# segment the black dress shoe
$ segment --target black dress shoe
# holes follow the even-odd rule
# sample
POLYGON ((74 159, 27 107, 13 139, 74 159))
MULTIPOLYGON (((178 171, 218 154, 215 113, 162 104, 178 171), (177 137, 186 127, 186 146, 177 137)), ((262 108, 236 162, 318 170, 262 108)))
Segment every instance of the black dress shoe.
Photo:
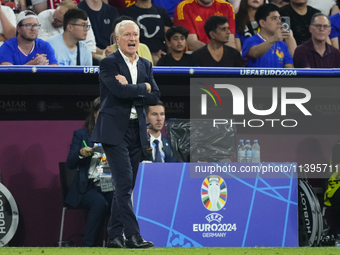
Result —
POLYGON ((126 248, 125 242, 123 237, 117 237, 113 239, 108 241, 107 246, 109 248, 126 248))
POLYGON ((155 245, 151 242, 145 241, 138 233, 137 235, 133 235, 126 240, 125 243, 127 248, 149 248, 154 246, 155 245))

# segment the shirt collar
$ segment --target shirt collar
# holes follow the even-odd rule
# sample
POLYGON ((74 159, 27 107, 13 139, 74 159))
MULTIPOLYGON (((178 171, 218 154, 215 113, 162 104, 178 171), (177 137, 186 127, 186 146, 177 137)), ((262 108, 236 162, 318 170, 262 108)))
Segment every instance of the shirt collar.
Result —
MULTIPOLYGON (((122 51, 118 48, 119 51, 123 58, 126 63, 130 63, 131 65, 130 61, 129 57, 128 57, 122 53, 122 51)), ((134 64, 138 62, 137 61, 139 60, 139 57, 137 53, 136 52, 136 57, 134 61, 134 64)))
POLYGON ((259 33, 256 34, 256 35, 265 42, 266 41, 268 41, 259 33))
MULTIPOLYGON (((307 46, 306 44, 308 50, 313 52, 317 52, 316 51, 314 47, 314 45, 312 39, 313 38, 309 39, 307 42, 307 46)), ((330 54, 330 50, 329 46, 327 42, 325 42, 326 44, 326 48, 323 56, 322 57, 326 56, 330 54)))
POLYGON ((160 133, 159 137, 155 138, 157 137, 154 137, 151 133, 150 136, 150 140, 152 144, 154 141, 155 140, 159 140, 161 143, 161 139, 162 135, 160 133))

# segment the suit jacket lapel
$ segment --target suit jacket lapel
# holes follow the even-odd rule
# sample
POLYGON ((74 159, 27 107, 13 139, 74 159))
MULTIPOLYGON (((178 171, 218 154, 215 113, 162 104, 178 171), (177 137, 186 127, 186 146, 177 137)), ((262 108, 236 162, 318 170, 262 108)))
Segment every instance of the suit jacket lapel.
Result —
POLYGON ((145 82, 145 78, 144 80, 145 75, 143 75, 143 72, 146 72, 145 66, 144 65, 140 58, 139 59, 137 63, 137 83, 141 83, 145 82))

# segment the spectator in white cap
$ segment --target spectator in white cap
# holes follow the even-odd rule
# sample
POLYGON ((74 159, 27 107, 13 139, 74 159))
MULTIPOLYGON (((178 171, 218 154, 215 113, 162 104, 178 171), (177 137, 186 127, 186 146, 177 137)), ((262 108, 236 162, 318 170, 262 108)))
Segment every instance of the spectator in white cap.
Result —
POLYGON ((17 25, 16 29, 17 37, 12 38, 6 41, 0 48, 0 64, 3 65, 57 65, 57 61, 55 57, 54 51, 49 43, 37 38, 38 30, 40 26, 37 15, 33 12, 27 10, 20 13, 17 17, 17 25))
POLYGON ((3 43, 3 42, 11 38, 15 37, 15 31, 16 31, 15 27, 16 23, 16 18, 14 13, 12 9, 7 6, 1 6, 1 3, 0 5, 0 47, 3 43))

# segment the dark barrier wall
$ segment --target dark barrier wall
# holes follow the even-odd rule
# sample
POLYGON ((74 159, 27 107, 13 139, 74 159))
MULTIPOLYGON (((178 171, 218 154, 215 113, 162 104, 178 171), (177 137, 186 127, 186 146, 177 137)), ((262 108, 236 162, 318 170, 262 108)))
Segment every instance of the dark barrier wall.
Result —
MULTIPOLYGON (((59 178, 58 162, 65 161, 68 153, 73 131, 82 127, 89 107, 92 100, 99 95, 98 74, 98 68, 28 67, 1 67, 0 72, 0 169, 3 183, 14 196, 19 210, 19 227, 9 246, 56 246, 59 238, 62 205, 59 178)), ((304 80, 311 77, 320 81, 320 89, 330 79, 336 79, 340 75, 340 71, 331 69, 315 70, 294 69, 290 70, 276 69, 260 69, 158 68, 154 68, 154 75, 162 93, 162 99, 166 105, 166 118, 190 118, 190 78, 248 78, 251 85, 255 79, 264 78, 286 79, 288 84, 291 78, 304 80)), ((325 123, 325 131, 313 132, 313 124, 304 132, 287 135, 272 132, 264 133, 253 133, 248 130, 237 130, 238 138, 251 139, 258 139, 261 147, 261 161, 281 162, 285 161, 302 163, 328 163, 332 146, 340 137, 337 131, 340 108, 333 100, 331 104, 323 103, 324 114, 333 114, 334 121, 331 129, 327 129, 328 123, 325 123), (273 151, 272 146, 273 142, 278 150, 273 151)), ((83 231, 84 215, 83 211, 73 211, 67 213, 65 222, 64 239, 70 239, 80 244, 80 235, 83 231)), ((340 89, 332 96, 340 98, 340 89)))

